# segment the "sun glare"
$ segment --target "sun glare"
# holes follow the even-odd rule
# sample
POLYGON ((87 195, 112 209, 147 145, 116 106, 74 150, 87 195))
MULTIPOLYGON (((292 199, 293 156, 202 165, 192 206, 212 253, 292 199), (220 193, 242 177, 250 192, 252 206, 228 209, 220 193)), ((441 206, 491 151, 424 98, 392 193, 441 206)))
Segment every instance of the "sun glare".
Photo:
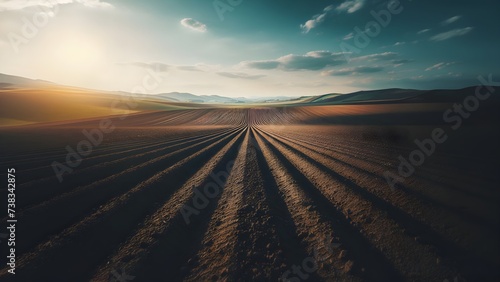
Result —
POLYGON ((54 63, 67 69, 77 71, 90 70, 98 64, 102 59, 102 52, 98 43, 94 39, 84 36, 75 35, 73 36, 67 37, 60 41, 54 51, 53 55, 54 63))

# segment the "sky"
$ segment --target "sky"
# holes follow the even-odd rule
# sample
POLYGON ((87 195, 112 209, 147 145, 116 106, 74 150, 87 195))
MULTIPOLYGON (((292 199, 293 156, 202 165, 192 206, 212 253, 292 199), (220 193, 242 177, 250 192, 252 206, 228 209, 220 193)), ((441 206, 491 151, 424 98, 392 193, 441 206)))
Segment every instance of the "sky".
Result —
POLYGON ((430 89, 445 88, 460 88, 479 84, 477 76, 498 73, 500 58, 500 2, 496 0, 463 1, 459 0, 426 1, 408 0, 341 0, 323 1, 285 0, 60 0, 0 0, 0 73, 46 80, 61 84, 103 90, 135 92, 153 72, 156 83, 147 89, 147 93, 187 92, 200 95, 219 95, 231 97, 298 96, 318 95, 329 93, 347 93, 362 90, 392 88, 430 89))

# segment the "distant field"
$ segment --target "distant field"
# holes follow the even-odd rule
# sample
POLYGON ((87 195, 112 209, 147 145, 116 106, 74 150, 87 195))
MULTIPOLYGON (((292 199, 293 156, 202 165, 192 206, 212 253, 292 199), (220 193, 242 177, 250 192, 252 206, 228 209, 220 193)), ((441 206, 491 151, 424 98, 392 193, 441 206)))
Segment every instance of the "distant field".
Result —
POLYGON ((182 103, 172 104, 159 99, 149 98, 133 99, 128 95, 122 95, 115 93, 100 92, 75 88, 59 86, 53 86, 32 88, 0 88, 0 127, 72 120, 92 118, 113 115, 121 115, 147 111, 160 110, 164 111, 190 108, 182 103))

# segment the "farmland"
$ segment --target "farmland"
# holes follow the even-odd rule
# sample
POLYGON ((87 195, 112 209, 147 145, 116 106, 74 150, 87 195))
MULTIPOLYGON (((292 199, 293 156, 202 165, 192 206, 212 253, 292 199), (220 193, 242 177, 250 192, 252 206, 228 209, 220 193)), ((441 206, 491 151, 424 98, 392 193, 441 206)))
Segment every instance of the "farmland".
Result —
MULTIPOLYGON (((408 156, 416 147, 412 139, 427 137, 436 125, 423 121, 418 125, 418 117, 401 105, 348 105, 344 106, 221 108, 145 112, 110 118, 110 132, 95 133, 102 119, 95 119, 4 128, 2 145, 12 149, 2 153, 2 162, 17 169, 17 246, 16 279, 46 281, 114 281, 133 277, 139 281, 190 281, 231 279, 268 280, 280 279, 358 281, 435 281, 498 277, 498 176, 491 160, 498 138, 495 132, 468 126, 453 135, 409 177, 391 189, 384 175, 388 170, 396 175, 400 156, 408 156), (82 131, 94 132, 94 138, 102 139, 90 152, 77 148, 80 142, 89 138, 82 131), (409 126, 393 121, 381 122, 380 114, 401 116, 409 126), (69 169, 59 178, 54 168, 55 161, 69 169), (84 152, 72 160, 67 158, 70 152, 84 152)), ((2 282, 12 278, 4 267, 0 275, 2 282)), ((441 106, 425 106, 426 111, 439 111, 441 106)), ((410 108, 418 112, 418 105, 410 108)))

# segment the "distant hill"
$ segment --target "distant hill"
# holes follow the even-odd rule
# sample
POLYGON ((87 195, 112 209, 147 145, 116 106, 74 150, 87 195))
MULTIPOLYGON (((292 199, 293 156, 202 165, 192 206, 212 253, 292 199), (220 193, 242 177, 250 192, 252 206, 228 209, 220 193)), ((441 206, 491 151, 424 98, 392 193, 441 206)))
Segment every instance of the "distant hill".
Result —
POLYGON ((38 80, 32 79, 16 76, 4 74, 0 73, 0 88, 6 88, 14 86, 33 87, 45 86, 49 86, 54 85, 54 83, 42 80, 38 80))
POLYGON ((217 95, 197 95, 189 93, 172 92, 168 93, 157 94, 153 96, 167 99, 173 101, 185 102, 198 103, 236 103, 247 102, 248 99, 244 98, 233 98, 225 97, 217 95))
MULTIPOLYGON (((451 89, 425 90, 403 89, 396 89, 398 88, 365 91, 361 91, 347 94, 342 94, 332 93, 318 96, 309 100, 309 103, 318 104, 326 104, 330 105, 341 104, 361 104, 414 103, 434 103, 457 102, 462 101, 467 96, 475 94, 476 86, 459 89, 451 89)), ((500 95, 493 95, 492 100, 489 101, 499 101, 500 95)), ((494 93, 500 93, 500 87, 492 87, 495 89, 494 93)))
POLYGON ((274 102, 288 101, 295 100, 298 98, 284 96, 268 97, 252 98, 240 97, 234 98, 217 95, 197 95, 189 93, 172 92, 170 93, 165 93, 153 95, 151 96, 163 98, 172 101, 184 102, 199 103, 226 104, 249 103, 274 102))
MULTIPOLYGON (((474 95, 477 86, 460 89, 417 90, 413 89, 402 89, 396 88, 362 91, 345 94, 335 93, 330 93, 322 95, 314 96, 290 97, 286 96, 262 97, 254 98, 238 97, 234 98, 217 95, 197 95, 190 93, 175 92, 145 95, 150 99, 172 103, 216 104, 272 103, 283 104, 281 103, 306 104, 328 105, 347 104, 370 104, 393 103, 426 103, 457 102, 464 99, 467 95, 474 95)), ((55 86, 66 87, 70 89, 82 89, 75 87, 63 86, 48 81, 31 79, 22 77, 3 74, 0 73, 0 89, 17 88, 22 88, 51 87, 55 86)), ((131 95, 131 93, 119 91, 115 92, 89 90, 92 92, 96 92, 104 94, 121 95, 131 95)), ((500 100, 500 95, 493 95, 494 97, 489 99, 491 102, 500 100)), ((500 87, 494 87, 496 93, 500 93, 500 87)))

